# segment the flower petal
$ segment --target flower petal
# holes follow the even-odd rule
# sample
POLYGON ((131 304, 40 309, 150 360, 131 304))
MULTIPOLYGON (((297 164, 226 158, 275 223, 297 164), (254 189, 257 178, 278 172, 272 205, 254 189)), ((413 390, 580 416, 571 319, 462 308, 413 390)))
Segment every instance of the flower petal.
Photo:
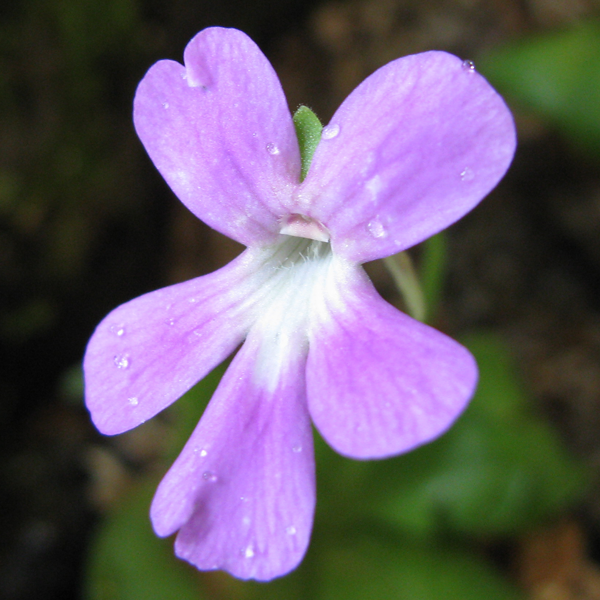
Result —
POLYGON ((289 201, 292 187, 300 182, 300 156, 293 122, 279 81, 271 65, 253 41, 240 31, 215 27, 203 30, 190 41, 184 53, 185 67, 175 61, 161 60, 150 69, 138 87, 134 104, 134 119, 136 130, 153 162, 177 196, 193 213, 213 228, 246 245, 273 242, 279 230, 278 218, 283 214, 282 204, 289 201))
POLYGON ((89 342, 84 360, 86 403, 96 427, 104 434, 121 433, 147 420, 177 399, 231 353, 242 340, 254 319, 253 310, 267 274, 256 267, 264 261, 264 252, 247 250, 227 266, 211 274, 152 292, 124 304, 112 311, 98 326, 89 342))
POLYGON ((378 458, 405 452, 433 439, 445 431, 463 410, 473 394, 477 378, 477 366, 471 354, 458 343, 426 325, 414 320, 385 302, 376 292, 361 267, 347 265, 346 272, 335 270, 337 277, 330 285, 326 299, 310 326, 309 339, 310 348, 307 365, 307 392, 309 411, 316 426, 327 442, 338 452, 353 458, 378 458))
POLYGON ((502 99, 472 66, 449 54, 435 51, 400 58, 379 69, 354 90, 344 102, 324 129, 307 177, 299 192, 297 211, 323 223, 330 231, 334 252, 359 262, 385 257, 414 245, 452 224, 475 206, 497 183, 506 171, 513 157, 516 141, 512 116, 502 99))
POLYGON ((305 354, 290 355, 275 378, 264 381, 255 367, 256 357, 263 350, 252 332, 227 371, 198 426, 177 460, 159 486, 151 508, 151 515, 155 530, 162 537, 180 529, 175 546, 177 555, 203 570, 223 569, 242 579, 268 580, 292 570, 302 559, 309 541, 315 502, 314 461, 310 421, 306 405, 304 381, 305 354))

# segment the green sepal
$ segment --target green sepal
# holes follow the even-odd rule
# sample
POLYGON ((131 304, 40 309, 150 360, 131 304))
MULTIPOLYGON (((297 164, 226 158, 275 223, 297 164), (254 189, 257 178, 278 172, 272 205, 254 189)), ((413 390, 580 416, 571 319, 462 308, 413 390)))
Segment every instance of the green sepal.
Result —
POLYGON ((297 110, 293 116, 294 124, 298 140, 301 158, 301 182, 305 179, 311 163, 313 155, 320 140, 323 127, 320 121, 314 112, 306 106, 302 105, 297 110))

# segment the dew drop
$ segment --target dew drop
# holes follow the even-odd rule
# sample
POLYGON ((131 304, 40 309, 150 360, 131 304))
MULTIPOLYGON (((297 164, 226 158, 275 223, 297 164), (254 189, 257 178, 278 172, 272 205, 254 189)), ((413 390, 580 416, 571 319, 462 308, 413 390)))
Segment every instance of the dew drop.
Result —
POLYGON ((258 135, 258 133, 257 132, 253 132, 252 135, 252 137, 257 137, 258 135))
POLYGON ((132 397, 128 398, 128 401, 131 406, 137 406, 139 402, 138 398, 136 397, 132 397))
POLYGON ((475 65, 473 61, 471 60, 463 60, 462 65, 463 69, 474 72, 475 70, 475 65))
POLYGON ((469 181, 473 180, 475 176, 473 172, 470 168, 466 167, 460 174, 460 177, 462 181, 469 181))
POLYGON ((196 299, 198 298, 192 297, 188 299, 188 302, 191 303, 195 303, 199 300, 196 299))
POLYGON ((168 109, 169 108, 169 104, 167 102, 163 102, 165 103, 162 103, 162 105, 164 109, 168 109))
POLYGON ((122 337, 125 333, 125 329, 123 325, 113 325, 110 327, 110 331, 114 334, 120 337, 122 337))
POLYGON ((198 329, 193 331, 193 334, 198 337, 202 337, 203 333, 201 332, 203 331, 198 329))
POLYGON ((280 151, 278 147, 273 143, 267 143, 266 148, 267 152, 271 155, 276 155, 280 154, 280 151))
POLYGON ((287 535, 295 535, 297 532, 296 528, 293 526, 289 526, 285 529, 287 535))
POLYGON ((249 499, 247 497, 243 496, 241 496, 240 499, 242 502, 248 502, 249 499))
POLYGON ((206 471, 202 474, 202 478, 206 481, 213 483, 217 481, 219 479, 218 478, 215 474, 210 471, 206 471))
POLYGON ((119 369, 126 369, 129 367, 130 363, 128 356, 129 355, 123 354, 125 355, 116 355, 114 358, 114 362, 115 366, 119 369))
POLYGON ((203 448, 200 452, 200 456, 203 457, 207 456, 207 451, 204 449, 203 448))
POLYGON ((254 557, 254 551, 252 547, 253 546, 248 546, 242 551, 245 558, 250 558, 254 557))
POLYGON ((165 319, 165 324, 170 325, 168 326, 173 326, 175 324, 175 320, 174 318, 170 318, 166 320, 165 319))
POLYGON ((369 193, 372 201, 376 201, 379 195, 383 188, 383 183, 379 175, 376 175, 370 179, 366 182, 365 187, 369 193))
POLYGON ((300 445, 296 445, 292 447, 292 451, 295 453, 299 453, 302 452, 302 446, 300 445))
POLYGON ((387 233, 383 225, 377 216, 376 218, 368 223, 367 228, 372 235, 376 238, 381 238, 386 237, 387 233))
POLYGON ((321 135, 323 139, 332 139, 339 135, 340 130, 340 126, 337 124, 332 124, 323 128, 321 135))

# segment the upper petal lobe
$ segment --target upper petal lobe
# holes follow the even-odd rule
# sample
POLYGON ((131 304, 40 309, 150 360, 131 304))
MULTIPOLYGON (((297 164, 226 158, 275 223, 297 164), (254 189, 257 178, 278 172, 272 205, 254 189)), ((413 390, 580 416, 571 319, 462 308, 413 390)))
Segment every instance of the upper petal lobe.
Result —
POLYGON ((420 242, 450 225, 471 209, 498 183, 511 162, 516 142, 514 123, 505 102, 482 77, 456 57, 443 52, 433 51, 398 59, 379 69, 354 90, 335 113, 315 152, 307 178, 298 193, 299 212, 317 219, 329 229, 334 251, 353 261, 364 262, 393 254, 420 242))
POLYGON ((232 29, 208 28, 196 35, 185 49, 185 67, 174 61, 160 61, 150 69, 138 87, 134 104, 134 119, 136 130, 153 162, 180 200, 197 216, 213 228, 246 245, 272 242, 279 229, 278 219, 300 176, 300 157, 294 126, 280 83, 271 65, 253 41, 241 32, 232 29))

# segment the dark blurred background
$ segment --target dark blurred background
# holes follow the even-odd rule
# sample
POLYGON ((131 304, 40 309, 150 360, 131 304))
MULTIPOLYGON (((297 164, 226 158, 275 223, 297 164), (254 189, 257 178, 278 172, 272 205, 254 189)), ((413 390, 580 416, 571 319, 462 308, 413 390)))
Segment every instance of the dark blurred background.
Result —
MULTIPOLYGON (((92 329, 111 308, 141 293, 219 268, 238 252, 240 247, 206 228, 181 206, 148 160, 132 126, 131 105, 137 83, 155 60, 170 58, 181 61, 184 47, 195 33, 211 24, 244 29, 261 47, 278 71, 292 111, 301 103, 310 105, 325 123, 345 96, 372 71, 396 57, 430 49, 446 50, 473 61, 507 99, 518 122, 520 145, 511 172, 487 200, 448 232, 445 283, 437 325, 459 337, 470 331, 492 331, 510 351, 532 404, 587 476, 580 492, 542 523, 484 545, 486 555, 526 597, 543 599, 600 598, 600 579, 595 562, 600 556, 600 503, 597 496, 600 450, 600 55, 599 2, 592 0, 273 0, 210 2, 206 0, 13 0, 0 5, 0 596, 7 600, 82 599, 89 551, 95 531, 135 479, 151 469, 161 451, 162 423, 118 439, 103 439, 93 428, 83 405, 80 361, 92 329), (557 550, 547 557, 538 547, 557 550)), ((379 289, 392 301, 397 301, 391 282, 380 266, 370 267, 379 289)), ((220 583, 213 597, 243 597, 220 583)), ((105 598, 136 597, 106 593, 105 598)))

